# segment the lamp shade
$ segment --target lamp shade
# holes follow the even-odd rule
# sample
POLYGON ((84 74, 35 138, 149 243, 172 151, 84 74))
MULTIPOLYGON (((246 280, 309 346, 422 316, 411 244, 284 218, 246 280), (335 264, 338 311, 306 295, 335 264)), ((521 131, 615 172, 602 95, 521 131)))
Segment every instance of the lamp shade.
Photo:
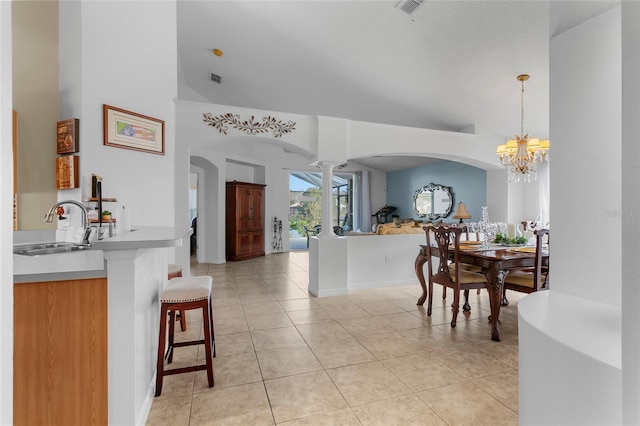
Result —
POLYGON ((469 219, 472 217, 467 210, 467 209, 464 203, 460 202, 459 201, 456 211, 452 217, 454 219, 460 219, 461 224, 463 219, 469 219))

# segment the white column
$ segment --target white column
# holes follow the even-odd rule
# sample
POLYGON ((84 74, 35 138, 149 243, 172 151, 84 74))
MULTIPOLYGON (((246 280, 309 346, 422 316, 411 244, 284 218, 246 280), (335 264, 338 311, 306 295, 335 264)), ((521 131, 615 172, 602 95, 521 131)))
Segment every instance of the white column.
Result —
POLYGON ((335 166, 334 164, 321 163, 322 171, 322 230, 319 238, 337 237, 333 231, 333 215, 332 202, 333 194, 332 190, 333 186, 333 170, 335 166))

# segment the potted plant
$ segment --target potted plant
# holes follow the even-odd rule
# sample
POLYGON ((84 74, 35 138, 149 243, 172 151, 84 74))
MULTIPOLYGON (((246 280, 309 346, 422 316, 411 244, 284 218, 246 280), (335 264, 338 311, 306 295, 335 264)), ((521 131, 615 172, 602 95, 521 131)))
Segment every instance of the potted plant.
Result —
POLYGON ((102 212, 102 220, 105 221, 110 221, 112 218, 112 214, 110 211, 106 210, 102 212))

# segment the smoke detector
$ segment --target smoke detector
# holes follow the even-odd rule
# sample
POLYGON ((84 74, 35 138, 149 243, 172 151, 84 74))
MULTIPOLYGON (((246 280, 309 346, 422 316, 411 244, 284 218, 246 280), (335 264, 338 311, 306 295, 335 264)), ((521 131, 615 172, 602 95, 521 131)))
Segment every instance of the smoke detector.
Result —
POLYGON ((401 10, 405 11, 406 13, 411 14, 422 4, 424 0, 402 0, 398 5, 397 7, 401 10))

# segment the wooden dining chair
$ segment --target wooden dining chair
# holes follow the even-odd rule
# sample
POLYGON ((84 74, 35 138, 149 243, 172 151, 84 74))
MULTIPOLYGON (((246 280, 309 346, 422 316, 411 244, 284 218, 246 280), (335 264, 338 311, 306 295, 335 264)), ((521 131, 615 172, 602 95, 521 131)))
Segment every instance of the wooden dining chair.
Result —
POLYGON ((469 290, 474 289, 486 288, 486 278, 481 274, 467 271, 462 268, 459 260, 460 246, 460 237, 464 229, 456 227, 436 226, 438 227, 425 227, 427 241, 428 283, 428 299, 427 316, 431 316, 433 297, 433 283, 441 284, 444 289, 449 288, 453 289, 453 298, 452 309, 453 317, 451 323, 452 328, 456 326, 457 316, 459 310, 460 292, 464 291, 465 302, 463 306, 463 311, 470 311, 468 300, 469 290), (438 265, 434 272, 434 246, 438 248, 437 255, 438 265), (449 263, 452 258, 453 262, 449 263))
POLYGON ((534 267, 529 269, 510 271, 504 280, 503 293, 501 304, 505 306, 509 304, 506 294, 507 289, 525 293, 530 293, 541 290, 545 290, 549 288, 548 276, 549 270, 548 264, 543 266, 543 254, 545 237, 546 235, 547 248, 549 244, 549 229, 540 229, 533 232, 536 238, 535 260, 534 267))

